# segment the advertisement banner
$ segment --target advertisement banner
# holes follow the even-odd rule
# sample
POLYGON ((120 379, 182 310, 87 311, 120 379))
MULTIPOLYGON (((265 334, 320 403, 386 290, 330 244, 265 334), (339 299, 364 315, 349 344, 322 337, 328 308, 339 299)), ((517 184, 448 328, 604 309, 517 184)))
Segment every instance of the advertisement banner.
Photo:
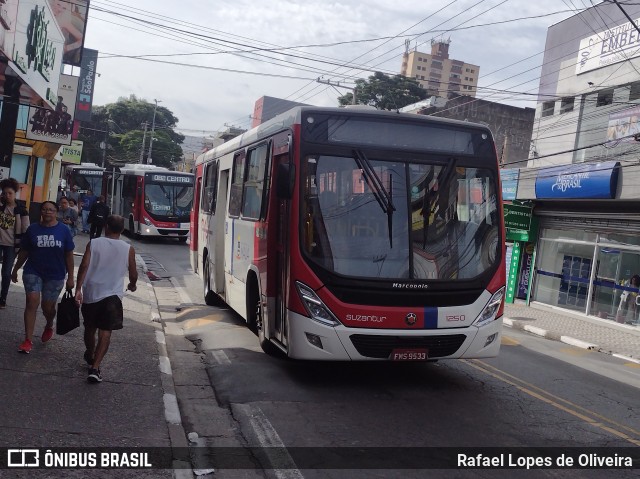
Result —
POLYGON ((68 164, 80 164, 82 155, 83 145, 83 141, 72 141, 71 145, 67 146, 65 145, 61 146, 56 157, 58 159, 63 163, 68 164))
MULTIPOLYGON (((580 42, 576 66, 576 75, 617 63, 629 60, 640 55, 640 34, 631 22, 625 23, 593 35, 583 39, 580 42)), ((640 20, 634 20, 635 25, 640 25, 640 20)))
POLYGON ((519 169, 500 169, 500 175, 502 187, 502 196, 503 200, 512 201, 516 199, 516 195, 517 191, 519 176, 519 169))
POLYGON ((91 111, 97 65, 98 51, 90 49, 84 49, 82 57, 80 77, 78 87, 78 94, 75 119, 79 121, 91 121, 91 111))
POLYGON ((526 299, 527 297, 532 266, 533 266, 532 262, 535 245, 534 243, 527 243, 521 252, 522 256, 520 275, 517 288, 516 298, 521 299, 526 299))
POLYGON ((634 135, 640 134, 640 126, 639 122, 640 116, 640 107, 633 107, 610 114, 609 117, 607 132, 607 140, 609 141, 618 140, 622 142, 636 142, 634 135))
POLYGON ((50 7, 57 22, 64 36, 63 63, 75 66, 80 66, 86 28, 89 0, 49 0, 50 7))
POLYGON ((609 162, 573 164, 541 169, 538 172, 535 184, 536 198, 540 199, 545 198, 590 199, 613 199, 616 195, 620 163, 613 161, 609 162))
POLYGON ((53 143, 70 145, 73 129, 73 123, 76 99, 78 81, 78 77, 74 77, 69 75, 60 75, 60 82, 55 110, 33 107, 29 107, 29 116, 26 134, 27 139, 46 141, 53 143))
POLYGON ((17 18, 18 4, 18 0, 4 0, 0 2, 0 53, 7 57, 11 56, 13 44, 13 37, 6 33, 15 30, 15 25, 17 18))
POLYGON ((54 18, 47 0, 32 0, 27 2, 19 2, 15 32, 6 32, 6 42, 12 44, 9 66, 38 96, 54 109, 56 105, 56 96, 62 63, 62 55, 64 43, 64 37, 54 18))

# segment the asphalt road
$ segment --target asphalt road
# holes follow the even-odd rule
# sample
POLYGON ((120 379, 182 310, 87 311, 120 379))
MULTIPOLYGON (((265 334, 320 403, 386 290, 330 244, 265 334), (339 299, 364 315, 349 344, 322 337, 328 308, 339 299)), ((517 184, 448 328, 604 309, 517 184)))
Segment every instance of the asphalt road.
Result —
MULTIPOLYGON (((200 280, 189 270, 187 246, 163 240, 133 243, 146 261, 176 285, 185 306, 182 325, 186 337, 199 347, 218 407, 227 410, 242 443, 258 446, 304 448, 274 459, 280 469, 266 473, 280 477, 425 477, 425 470, 402 469, 412 465, 412 454, 439 456, 468 447, 529 448, 578 448, 595 447, 638 448, 640 444, 640 418, 639 407, 640 368, 618 359, 506 329, 500 357, 486 360, 442 361, 435 363, 323 363, 297 362, 266 356, 259 347, 256 338, 232 312, 203 305, 200 280), (346 448, 364 448, 361 458, 345 457, 346 448), (311 469, 328 464, 337 469, 311 469)), ((635 477, 633 471, 621 469, 552 469, 523 470, 487 469, 459 470, 430 470, 427 477, 635 477)), ((191 412, 190 425, 206 424, 212 418, 191 412)))

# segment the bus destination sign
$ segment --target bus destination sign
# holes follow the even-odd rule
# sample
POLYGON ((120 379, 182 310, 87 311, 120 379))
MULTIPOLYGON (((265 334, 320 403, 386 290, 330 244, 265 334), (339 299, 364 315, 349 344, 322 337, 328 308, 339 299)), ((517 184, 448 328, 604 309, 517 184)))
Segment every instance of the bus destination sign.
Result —
POLYGON ((151 178, 153 182, 174 183, 178 183, 193 184, 193 178, 189 176, 184 176, 153 174, 151 178))

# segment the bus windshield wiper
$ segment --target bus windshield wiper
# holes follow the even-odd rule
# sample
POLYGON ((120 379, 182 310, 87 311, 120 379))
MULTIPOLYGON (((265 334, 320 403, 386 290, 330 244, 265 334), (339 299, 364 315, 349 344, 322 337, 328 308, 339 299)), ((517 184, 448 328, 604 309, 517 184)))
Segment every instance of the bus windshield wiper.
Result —
POLYGON ((395 208, 393 204, 392 191, 392 175, 390 175, 389 184, 389 191, 386 190, 380 178, 371 165, 370 161, 362 151, 358 149, 354 149, 353 154, 357 165, 362 171, 363 176, 383 212, 387 214, 388 222, 388 230, 390 245, 392 249, 392 218, 395 208))

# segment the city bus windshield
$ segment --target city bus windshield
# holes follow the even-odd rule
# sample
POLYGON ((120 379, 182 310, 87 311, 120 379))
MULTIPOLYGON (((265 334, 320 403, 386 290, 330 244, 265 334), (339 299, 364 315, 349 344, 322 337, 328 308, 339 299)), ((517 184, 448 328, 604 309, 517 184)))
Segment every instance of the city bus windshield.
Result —
POLYGON ((144 201, 145 209, 154 219, 161 220, 181 222, 188 222, 193 200, 193 184, 153 183, 146 182, 145 185, 145 199, 144 201))
POLYGON ((98 197, 102 192, 102 186, 103 172, 102 170, 78 169, 74 169, 71 174, 71 187, 77 186, 80 193, 84 193, 90 190, 98 197))
POLYGON ((369 156, 368 163, 381 184, 377 192, 368 180, 360 162, 352 156, 315 155, 307 157, 303 163, 304 184, 303 248, 311 260, 325 269, 345 276, 393 279, 435 280, 472 279, 493 267, 499 259, 499 222, 495 175, 490 169, 469 167, 453 159, 439 163, 428 163, 421 159, 410 161, 388 161, 369 156), (394 208, 393 221, 389 220, 389 210, 381 207, 378 197, 382 191, 388 194, 394 208))

